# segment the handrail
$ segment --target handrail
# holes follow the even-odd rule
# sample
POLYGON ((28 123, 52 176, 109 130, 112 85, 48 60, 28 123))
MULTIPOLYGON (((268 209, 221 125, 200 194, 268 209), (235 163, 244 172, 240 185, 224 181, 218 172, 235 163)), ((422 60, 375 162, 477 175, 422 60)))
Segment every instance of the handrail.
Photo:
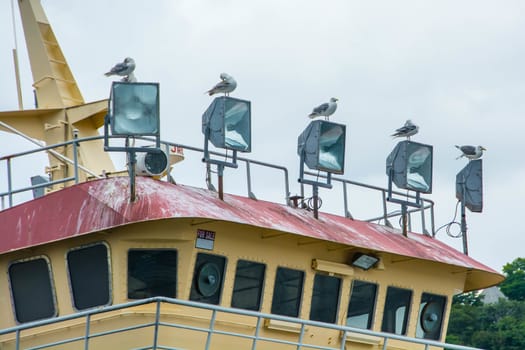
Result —
MULTIPOLYGON (((337 182, 341 182, 343 185, 343 195, 345 216, 348 217, 353 218, 348 208, 347 191, 347 184, 382 192, 383 202, 383 215, 381 216, 365 219, 362 221, 374 222, 372 221, 384 220, 388 224, 388 218, 401 216, 401 213, 388 213, 386 203, 387 203, 386 194, 388 193, 388 189, 355 181, 332 176, 330 181, 337 182)), ((419 197, 422 203, 420 208, 407 210, 407 213, 410 214, 419 211, 421 212, 422 228, 423 233, 428 234, 426 230, 424 212, 425 209, 430 209, 431 221, 431 228, 432 236, 435 236, 434 207, 434 203, 432 200, 419 197)), ((397 191, 392 191, 393 195, 402 196, 416 200, 417 196, 397 191)), ((305 175, 315 176, 326 179, 326 175, 305 171, 305 175)), ((305 185, 301 184, 302 188, 305 185)))
POLYGON ((15 333, 16 350, 20 348, 22 332, 39 327, 77 319, 85 319, 85 335, 62 339, 51 343, 43 344, 30 348, 34 350, 47 348, 80 341, 84 341, 84 349, 89 350, 89 339, 144 328, 153 328, 153 337, 152 346, 144 347, 138 349, 168 349, 173 348, 162 344, 159 334, 161 327, 177 328, 190 330, 207 334, 205 350, 210 349, 211 340, 214 335, 223 335, 248 339, 252 339, 252 349, 256 349, 257 342, 267 342, 293 345, 299 348, 324 349, 330 350, 346 348, 346 340, 349 333, 354 333, 377 337, 382 339, 384 350, 389 339, 405 343, 425 345, 426 350, 429 346, 444 348, 451 350, 482 350, 482 349, 452 344, 448 344, 428 339, 416 338, 352 327, 307 320, 234 308, 229 308, 221 306, 165 297, 154 297, 121 304, 92 309, 54 318, 36 321, 0 330, 0 336, 15 333), (153 303, 155 304, 155 318, 153 322, 140 323, 125 327, 90 333, 91 316, 153 303), (200 309, 210 310, 212 312, 208 328, 161 321, 161 308, 163 304, 180 305, 200 309), (224 313, 255 318, 256 324, 253 335, 217 329, 214 325, 217 318, 217 313, 224 313), (260 336, 260 329, 264 320, 274 320, 297 324, 300 329, 297 341, 260 336), (307 326, 342 332, 341 344, 336 347, 330 346, 321 346, 308 343, 308 337, 304 337, 305 327, 307 326))
MULTIPOLYGON (((45 146, 39 145, 39 148, 12 154, 0 157, 0 162, 5 161, 7 165, 7 173, 8 187, 7 191, 0 193, 2 208, 4 210, 4 197, 8 197, 8 207, 13 206, 13 195, 20 193, 73 181, 78 182, 79 172, 80 171, 100 179, 100 176, 78 164, 78 160, 76 156, 71 160, 65 157, 65 161, 74 165, 74 176, 17 189, 12 189, 12 160, 18 158, 40 152, 52 152, 53 148, 71 145, 76 149, 77 145, 81 143, 86 142, 103 139, 103 136, 93 136, 91 137, 79 138, 53 145, 45 146)), ((343 203, 344 211, 343 215, 353 219, 349 209, 347 190, 348 185, 364 188, 380 192, 382 196, 383 211, 382 215, 362 220, 370 222, 384 220, 385 224, 391 226, 388 219, 394 217, 399 217, 401 213, 389 213, 387 210, 387 203, 386 194, 388 189, 334 176, 330 179, 334 182, 342 183, 343 187, 343 203)), ((290 198, 290 189, 288 169, 286 167, 256 160, 243 157, 237 157, 237 161, 244 164, 246 168, 247 197, 255 199, 256 197, 252 188, 252 179, 251 168, 255 165, 276 170, 283 173, 284 181, 284 202, 288 205, 292 205, 290 198)), ((435 236, 434 209, 434 202, 428 199, 421 198, 421 207, 408 210, 408 215, 419 211, 421 214, 421 219, 422 233, 429 235, 435 236), (430 223, 431 235, 427 232, 425 216, 425 211, 430 209, 430 223)), ((192 151, 202 154, 205 150, 200 148, 172 142, 161 140, 161 145, 169 147, 181 148, 187 151, 192 151)), ((403 196, 413 199, 417 197, 409 194, 393 191, 393 195, 403 196)), ((326 178, 325 175, 306 172, 304 174, 326 178)), ((208 152, 215 156, 224 156, 224 154, 212 151, 208 152)), ((138 140, 151 141, 151 138, 145 137, 137 137, 138 140)), ((108 136, 113 139, 123 138, 119 136, 108 136)), ((304 193, 304 184, 301 184, 301 193, 304 193)))

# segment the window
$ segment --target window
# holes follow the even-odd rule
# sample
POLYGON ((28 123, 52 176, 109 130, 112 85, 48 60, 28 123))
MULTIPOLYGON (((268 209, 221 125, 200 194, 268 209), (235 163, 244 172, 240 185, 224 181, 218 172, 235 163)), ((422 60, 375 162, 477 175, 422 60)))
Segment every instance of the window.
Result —
POLYGON ((353 280, 346 322, 347 326, 366 329, 371 329, 375 308, 377 292, 377 284, 357 280, 353 280))
POLYGON ((176 297, 177 269, 177 251, 170 249, 139 249, 128 251, 128 299, 139 299, 157 296, 176 297))
POLYGON ((441 336, 441 331, 445 309, 446 301, 446 297, 427 293, 423 293, 420 304, 418 321, 416 331, 416 337, 434 340, 439 340, 441 336))
POLYGON ((273 296, 271 313, 286 316, 297 317, 299 313, 304 277, 304 272, 287 268, 279 267, 276 272, 276 276, 273 296))
POLYGON ((90 246, 71 250, 67 255, 67 263, 72 293, 74 305, 76 309, 80 310, 102 305, 107 305, 110 301, 110 286, 109 271, 108 250, 106 244, 97 244, 90 246))
POLYGON ((410 306, 412 295, 412 291, 410 290, 393 287, 388 287, 383 317, 382 327, 381 331, 402 335, 406 334, 410 306))
POLYGON ((310 320, 331 323, 336 323, 337 311, 339 300, 340 285, 341 281, 340 278, 321 274, 315 274, 312 298, 310 314, 310 320))
POLYGON ((50 267, 47 259, 41 258, 36 258, 26 261, 13 263, 9 267, 9 277, 10 281, 14 307, 17 321, 22 323, 52 317, 56 315, 55 298, 54 298, 50 267))
POLYGON ((192 287, 190 293, 190 300, 219 305, 222 290, 226 260, 225 258, 221 256, 202 253, 198 253, 195 265, 192 287))
POLYGON ((232 307, 240 308, 250 310, 259 311, 261 302, 265 270, 265 265, 260 263, 243 260, 239 260, 237 263, 235 278, 232 297, 232 307))

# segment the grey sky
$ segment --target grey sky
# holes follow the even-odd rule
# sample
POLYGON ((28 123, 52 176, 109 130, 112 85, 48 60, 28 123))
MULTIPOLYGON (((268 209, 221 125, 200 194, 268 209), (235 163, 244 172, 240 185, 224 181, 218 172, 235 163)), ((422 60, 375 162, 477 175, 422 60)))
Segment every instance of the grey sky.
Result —
MULTIPOLYGON (((521 1, 240 1, 191 0, 183 1, 79 1, 57 2, 42 0, 45 10, 86 101, 107 98, 111 81, 102 74, 129 55, 138 63, 135 73, 139 81, 160 82, 162 138, 202 148, 201 116, 212 99, 203 93, 216 83, 222 71, 235 77, 239 85, 232 96, 252 100, 252 158, 287 166, 290 170, 292 195, 300 190, 295 180, 298 170, 297 137, 309 122, 307 116, 313 108, 333 96, 339 98, 338 109, 331 119, 347 125, 347 152, 344 178, 386 187, 385 160, 397 141, 388 136, 409 118, 421 128, 413 140, 434 145, 434 192, 428 197, 436 202, 436 226, 452 220, 455 206, 455 176, 466 164, 466 160, 455 160, 459 153, 454 144, 481 144, 487 148, 484 158, 484 213, 467 213, 470 255, 500 271, 503 264, 524 256, 525 230, 520 223, 522 199, 525 195, 525 163, 520 155, 525 143, 523 136, 525 104, 525 39, 525 3, 521 1)), ((17 108, 11 49, 13 45, 10 2, 0 2, 0 68, 0 110, 13 110, 17 108)), ((32 108, 31 77, 17 8, 16 15, 25 107, 32 108)), ((175 170, 174 176, 182 183, 204 185, 203 167, 201 163, 194 172, 175 170)), ((31 147, 27 142, 2 133, 0 155, 31 147)), ((365 212, 371 198, 355 194, 349 198, 352 213, 365 212)), ((437 236, 460 250, 462 241, 449 239, 443 230, 437 236)), ((264 179, 255 178, 255 192, 264 198, 264 179)), ((242 192, 227 173, 226 191, 242 192)), ((37 164, 31 175, 43 172, 43 165, 37 164)), ((323 191, 320 196, 333 196, 323 191)))

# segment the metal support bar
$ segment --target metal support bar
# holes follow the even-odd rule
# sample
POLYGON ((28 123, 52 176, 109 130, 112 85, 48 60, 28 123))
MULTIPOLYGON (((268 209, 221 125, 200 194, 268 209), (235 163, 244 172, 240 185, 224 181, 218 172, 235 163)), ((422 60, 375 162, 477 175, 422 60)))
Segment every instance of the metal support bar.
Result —
POLYGON ((88 350, 89 348, 90 329, 90 324, 91 314, 88 314, 86 317, 86 328, 84 342, 84 350, 88 350))
POLYGON ((153 350, 156 350, 158 345, 158 336, 160 317, 160 301, 157 301, 156 304, 156 309, 155 322, 154 331, 153 346, 153 350))
MULTIPOLYGON (((464 200, 462 200, 461 203, 461 229, 463 245, 463 251, 465 255, 468 255, 468 251, 467 232, 466 213, 464 200)), ((465 190, 464 188, 464 192, 465 194, 465 190)))
POLYGON ((75 141, 74 143, 73 141, 73 151, 74 169, 74 173, 75 183, 78 184, 79 182, 78 162, 78 149, 79 143, 75 140, 78 140, 78 133, 79 133, 78 129, 74 129, 73 132, 73 137, 75 141))
POLYGON ((13 205, 13 196, 12 183, 11 162, 11 158, 8 158, 7 161, 7 167, 8 187, 8 197, 9 207, 12 207, 13 205))

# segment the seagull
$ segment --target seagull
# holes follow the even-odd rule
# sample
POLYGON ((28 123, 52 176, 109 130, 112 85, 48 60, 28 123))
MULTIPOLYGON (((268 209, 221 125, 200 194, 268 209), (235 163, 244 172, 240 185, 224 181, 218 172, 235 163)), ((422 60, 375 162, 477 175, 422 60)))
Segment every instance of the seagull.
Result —
POLYGON ((407 120, 403 126, 395 130, 395 133, 390 136, 395 137, 407 137, 408 140, 410 140, 410 137, 416 134, 419 130, 419 126, 413 124, 411 120, 407 120))
POLYGON ((459 157, 455 158, 458 159, 464 157, 468 158, 470 160, 478 159, 482 156, 483 152, 487 149, 482 146, 476 146, 466 145, 460 146, 456 145, 455 147, 459 149, 462 153, 459 157))
POLYGON ((237 86, 237 82, 236 81, 233 77, 226 73, 221 73, 220 76, 221 81, 214 86, 213 88, 206 92, 207 93, 211 96, 217 93, 223 93, 227 96, 233 91, 234 91, 237 86))
POLYGON ((337 103, 338 99, 333 97, 332 97, 328 103, 324 103, 314 108, 312 112, 309 116, 311 119, 321 116, 325 116, 325 119, 328 120, 330 115, 334 113, 337 108, 337 103))
POLYGON ((123 62, 119 63, 116 64, 112 69, 103 75, 107 76, 116 75, 124 77, 121 81, 131 81, 129 82, 136 81, 136 80, 133 74, 133 72, 135 68, 135 61, 131 58, 130 57, 126 57, 123 62))

